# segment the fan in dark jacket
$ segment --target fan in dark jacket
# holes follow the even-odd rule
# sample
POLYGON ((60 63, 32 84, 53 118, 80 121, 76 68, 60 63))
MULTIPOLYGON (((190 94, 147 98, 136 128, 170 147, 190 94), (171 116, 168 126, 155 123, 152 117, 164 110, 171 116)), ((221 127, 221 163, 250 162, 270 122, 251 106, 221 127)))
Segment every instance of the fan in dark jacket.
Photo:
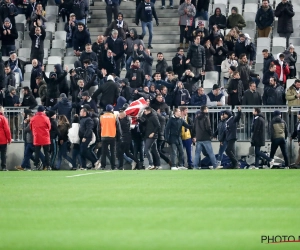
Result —
POLYGON ((226 131, 224 134, 224 139, 222 139, 227 141, 227 147, 225 152, 230 159, 232 164, 231 168, 234 169, 240 168, 239 167, 238 161, 235 155, 235 143, 237 139, 237 127, 241 117, 241 109, 242 108, 238 107, 238 112, 236 116, 233 116, 232 112, 228 110, 224 111, 223 115, 226 121, 226 131))
POLYGON ((235 54, 237 58, 241 58, 240 57, 242 54, 246 54, 247 58, 250 60, 250 64, 252 64, 252 63, 255 59, 256 54, 254 46, 250 39, 251 39, 249 35, 247 34, 240 34, 238 40, 235 44, 235 54), (247 38, 248 37, 250 38, 247 38))
POLYGON ((251 106, 262 105, 262 99, 260 93, 256 91, 256 84, 253 82, 252 81, 249 85, 249 89, 247 89, 244 93, 243 99, 242 101, 242 105, 247 105, 251 106))
POLYGON ((280 105, 286 105, 285 91, 283 87, 279 84, 277 83, 277 79, 276 79, 273 77, 271 77, 269 86, 265 86, 263 96, 263 104, 266 105, 275 105, 273 106, 280 105))
POLYGON ((225 29, 227 23, 226 18, 221 12, 221 10, 218 6, 215 10, 214 15, 211 15, 209 19, 209 29, 210 31, 213 30, 213 26, 215 25, 218 26, 219 29, 225 29))
POLYGON ((69 21, 65 23, 64 30, 65 32, 66 30, 66 38, 67 48, 72 48, 73 46, 73 39, 75 32, 77 29, 76 17, 75 16, 73 12, 72 15, 70 15, 69 21))
POLYGON ((76 56, 80 56, 80 52, 84 51, 85 49, 85 45, 91 42, 90 35, 90 34, 83 23, 78 23, 77 26, 77 28, 74 33, 73 40, 73 46, 74 52, 76 56))
POLYGON ((120 96, 123 96, 126 100, 126 102, 129 102, 132 98, 133 89, 129 86, 129 83, 127 78, 123 78, 125 79, 121 80, 121 83, 120 83, 122 87, 120 94, 120 96))
POLYGON ((85 45, 85 51, 82 52, 80 56, 79 60, 81 64, 80 66, 78 65, 74 66, 77 67, 83 67, 84 63, 85 60, 89 59, 93 64, 98 66, 98 59, 96 54, 92 49, 92 45, 89 43, 85 45))
POLYGON ((278 79, 279 81, 278 76, 276 72, 276 64, 275 66, 272 62, 269 67, 269 71, 268 69, 263 75, 263 79, 262 82, 266 88, 266 86, 269 86, 271 76, 272 77, 273 77, 277 79, 278 82, 278 79))
POLYGON ((264 1, 263 0, 262 5, 258 10, 256 14, 255 21, 256 24, 258 29, 258 37, 268 37, 272 27, 274 20, 274 13, 272 8, 270 4, 269 6, 269 1, 264 1))
POLYGON ((30 108, 28 109, 33 109, 37 106, 37 102, 35 98, 32 94, 28 87, 24 87, 23 89, 24 93, 23 102, 22 100, 21 106, 28 107, 30 108))
POLYGON ((104 41, 104 37, 101 35, 97 37, 97 41, 92 44, 92 51, 95 52, 98 60, 98 69, 102 69, 104 65, 104 57, 107 53, 106 49, 105 51, 104 41))
MULTIPOLYGON (((59 79, 63 79, 58 83, 59 87, 59 92, 60 94, 64 93, 67 97, 69 93, 69 88, 68 86, 66 77, 62 77, 67 75, 64 74, 64 72, 62 68, 61 64, 55 64, 54 67, 54 71, 57 75, 58 80, 59 79)), ((69 122, 71 122, 70 119, 69 120, 68 118, 69 122)))
POLYGON ((50 72, 49 77, 49 79, 46 75, 44 71, 44 67, 42 67, 42 71, 43 77, 47 85, 47 90, 46 105, 47 107, 51 106, 51 107, 55 105, 57 103, 57 99, 59 95, 59 93, 58 84, 66 77, 68 69, 68 68, 66 65, 64 73, 59 77, 56 76, 58 75, 54 72, 50 72))
POLYGON ((293 5, 288 1, 283 1, 278 4, 275 10, 275 16, 278 17, 278 23, 277 30, 278 34, 282 37, 286 37, 286 49, 289 45, 289 38, 293 32, 294 31, 293 26, 293 19, 292 19, 295 14, 295 12, 293 10, 293 5))
POLYGON ((184 88, 183 83, 179 81, 178 83, 177 81, 177 85, 174 90, 174 98, 173 103, 175 107, 176 108, 177 108, 182 105, 189 105, 191 98, 189 92, 185 89, 184 88))
POLYGON ((16 27, 11 23, 9 18, 5 18, 4 23, 4 25, 0 26, 0 37, 2 41, 2 49, 1 47, 2 56, 9 56, 9 53, 16 50, 15 43, 15 41, 18 37, 18 33, 16 27))
POLYGON ((170 114, 170 110, 169 106, 165 103, 161 94, 158 94, 154 100, 150 102, 152 103, 150 105, 156 112, 159 109, 162 115, 168 115, 170 114))
POLYGON ((118 31, 118 37, 119 37, 123 40, 125 40, 127 35, 129 32, 129 27, 127 23, 123 19, 123 15, 120 11, 118 14, 118 19, 111 22, 105 31, 104 36, 108 37, 109 36, 111 35, 111 31, 115 29, 116 30, 118 31))
POLYGON ((72 8, 72 11, 75 15, 77 20, 81 22, 85 21, 85 19, 88 13, 88 7, 85 2, 84 0, 74 0, 72 8))
POLYGON ((193 95, 197 90, 199 85, 198 82, 202 77, 202 75, 200 75, 196 77, 195 76, 193 72, 190 71, 192 70, 187 69, 182 76, 180 80, 184 83, 185 88, 189 91, 189 93, 193 95))
POLYGON ((260 147, 265 146, 265 118, 261 113, 261 112, 260 108, 254 108, 253 112, 254 120, 253 118, 252 129, 251 146, 254 146, 255 158, 255 166, 250 166, 249 169, 258 169, 259 165, 259 162, 260 158, 263 158, 270 162, 270 165, 273 165, 274 161, 269 157, 267 155, 260 151, 260 147))
POLYGON ((97 89, 92 96, 92 99, 96 101, 99 95, 102 94, 100 101, 100 107, 104 109, 105 109, 107 105, 113 105, 116 103, 117 99, 119 96, 119 87, 117 83, 115 83, 114 79, 110 74, 107 78, 107 81, 100 86, 101 87, 97 89))
POLYGON ((177 52, 175 56, 172 60, 172 65, 174 73, 179 76, 178 77, 179 79, 183 76, 182 75, 185 71, 189 62, 190 61, 187 61, 186 57, 185 57, 183 48, 178 47, 177 50, 177 52))
POLYGON ((58 115, 62 115, 66 116, 69 122, 71 122, 72 102, 68 100, 67 96, 63 93, 61 94, 60 95, 60 101, 56 103, 52 108, 51 106, 51 110, 56 111, 57 109, 58 115))
POLYGON ((163 53, 159 52, 157 55, 157 59, 156 70, 156 72, 162 73, 161 74, 162 79, 165 79, 167 75, 166 74, 168 66, 168 64, 166 60, 164 58, 163 53))
POLYGON ((14 3, 11 2, 11 0, 6 0, 1 2, 0 15, 1 18, 0 23, 5 22, 5 19, 8 18, 9 18, 13 26, 15 26, 16 22, 15 21, 15 16, 19 15, 18 14, 18 10, 14 3))
POLYGON ((229 95, 228 100, 228 104, 231 105, 232 105, 233 109, 235 105, 241 105, 244 92, 243 82, 241 80, 238 72, 234 72, 233 75, 233 79, 231 79, 231 80, 228 87, 228 93, 229 95))
POLYGON ((17 87, 16 84, 16 82, 15 73, 11 71, 10 67, 7 64, 5 67, 5 77, 4 82, 5 84, 3 85, 7 88, 9 87, 7 86, 17 87))
POLYGON ((35 59, 33 60, 32 61, 32 67, 33 65, 31 72, 30 83, 30 87, 35 97, 38 97, 38 87, 36 82, 36 78, 42 75, 42 69, 41 64, 37 61, 39 60, 35 59))
POLYGON ((42 26, 32 27, 29 33, 29 35, 32 41, 31 49, 30 60, 37 59, 41 64, 43 63, 44 53, 44 41, 46 36, 46 32, 44 28, 42 26))
POLYGON ((215 50, 213 46, 212 45, 210 40, 206 40, 205 45, 204 43, 205 55, 206 61, 205 65, 205 70, 206 72, 213 71, 215 70, 214 65, 214 60, 215 50))
POLYGON ((182 119, 181 118, 181 113, 180 109, 176 108, 175 108, 174 112, 174 116, 169 119, 166 126, 165 131, 165 139, 171 147, 171 155, 172 171, 174 167, 175 168, 176 168, 177 162, 177 155, 178 157, 178 168, 181 169, 186 169, 183 165, 184 161, 184 157, 182 141, 181 137, 182 131, 182 127, 184 127, 187 129, 192 129, 193 126, 192 126, 188 124, 182 119))
POLYGON ((200 44, 200 38, 198 35, 196 38, 195 36, 194 42, 189 48, 187 52, 187 59, 190 59, 190 65, 192 66, 192 70, 195 75, 198 76, 200 72, 199 72, 201 68, 204 72, 205 70, 205 65, 206 61, 205 54, 205 50, 203 46, 201 45, 200 44))
POLYGON ((130 86, 132 89, 136 89, 142 87, 145 79, 144 71, 139 67, 140 65, 140 63, 138 59, 134 59, 134 62, 132 66, 131 64, 131 68, 127 71, 125 78, 127 78, 129 82, 130 86))
POLYGON ((193 94, 191 98, 191 105, 194 106, 199 106, 199 107, 207 104, 207 96, 204 92, 204 89, 201 87, 199 87, 196 93, 193 94))
POLYGON ((271 63, 275 60, 272 54, 268 52, 267 48, 266 50, 265 48, 262 52, 264 58, 263 63, 263 74, 265 74, 269 69, 271 63))

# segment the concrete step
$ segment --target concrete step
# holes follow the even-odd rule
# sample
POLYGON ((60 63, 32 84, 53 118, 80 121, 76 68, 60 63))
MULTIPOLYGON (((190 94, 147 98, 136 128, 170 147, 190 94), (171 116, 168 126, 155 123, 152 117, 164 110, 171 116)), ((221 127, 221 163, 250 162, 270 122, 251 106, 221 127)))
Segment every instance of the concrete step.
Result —
MULTIPOLYGON (((178 16, 179 17, 177 13, 177 10, 168 10, 168 12, 161 11, 157 11, 158 20, 161 17, 174 17, 178 16)), ((125 20, 130 17, 132 18, 135 17, 136 11, 135 9, 127 9, 125 10, 121 10, 122 14, 123 12, 124 18, 125 20)), ((106 10, 104 9, 92 9, 93 13, 92 18, 96 18, 101 16, 106 18, 106 10)))
MULTIPOLYGON (((155 26, 154 25, 153 30, 154 35, 179 35, 180 33, 179 27, 175 28, 173 27, 175 26, 167 27, 159 26, 155 26)), ((101 33, 101 32, 104 33, 107 27, 105 26, 99 27, 99 24, 97 28, 96 24, 93 24, 93 26, 88 26, 90 33, 92 34, 96 32, 101 33)), ((141 34, 142 32, 142 27, 140 26, 136 26, 132 27, 135 28, 137 30, 138 34, 141 34)))
MULTIPOLYGON (((172 26, 173 29, 173 26, 178 26, 178 30, 179 29, 178 20, 177 18, 173 18, 177 20, 172 21, 172 19, 170 22, 168 18, 162 18, 164 19, 159 19, 159 26, 162 26, 167 28, 168 26, 172 26)), ((106 18, 98 19, 93 19, 92 17, 91 22, 91 23, 87 26, 92 27, 96 24, 98 25, 102 25, 106 26, 107 24, 107 20, 106 18)), ((135 21, 134 19, 129 19, 128 18, 127 23, 129 27, 134 27, 136 26, 135 21)), ((156 26, 156 22, 153 22, 154 26, 156 26)))

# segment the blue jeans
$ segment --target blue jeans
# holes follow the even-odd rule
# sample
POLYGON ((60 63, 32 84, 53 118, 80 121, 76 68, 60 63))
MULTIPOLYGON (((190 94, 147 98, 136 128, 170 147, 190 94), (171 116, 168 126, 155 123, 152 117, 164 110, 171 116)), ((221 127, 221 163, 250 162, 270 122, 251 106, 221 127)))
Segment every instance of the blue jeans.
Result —
POLYGON ((141 24, 142 22, 142 36, 143 38, 146 34, 146 27, 148 28, 149 34, 149 38, 148 45, 151 45, 152 41, 153 31, 153 23, 152 21, 148 22, 143 22, 142 20, 141 24))
POLYGON ((183 166, 184 158, 183 151, 182 140, 179 139, 179 144, 175 144, 175 143, 170 144, 171 148, 171 159, 172 167, 176 167, 177 159, 177 154, 178 156, 178 163, 179 167, 181 167, 183 166))
MULTIPOLYGON (((25 143, 25 149, 24 156, 23 160, 21 164, 22 168, 26 168, 30 169, 30 160, 32 157, 34 151, 34 147, 32 143, 25 143)), ((39 156, 43 164, 44 166, 45 164, 45 158, 41 151, 40 152, 39 156)))
POLYGON ((58 154, 58 158, 56 168, 59 169, 60 169, 62 158, 64 158, 69 162, 72 164, 73 168, 76 168, 76 164, 75 166, 73 159, 67 155, 67 142, 63 142, 63 144, 59 144, 58 149, 59 149, 58 154))
POLYGON ((253 147, 255 148, 255 167, 258 167, 259 165, 259 159, 262 158, 263 158, 270 162, 272 159, 262 152, 261 153, 260 148, 262 147, 258 146, 253 147))
POLYGON ((212 165, 215 169, 217 166, 217 162, 215 156, 213 152, 211 141, 197 141, 196 144, 196 148, 194 162, 194 168, 198 168, 199 162, 201 159, 201 153, 204 149, 205 150, 209 157, 212 165))
MULTIPOLYGON (((165 0, 162 0, 162 6, 165 6, 165 0)), ((170 6, 173 6, 173 0, 170 0, 170 6)))
POLYGON ((220 161, 221 162, 223 158, 223 155, 227 147, 227 141, 223 141, 225 142, 222 142, 222 146, 221 143, 219 149, 217 160, 218 161, 220 161))
POLYGON ((126 69, 127 71, 131 69, 130 68, 133 58, 130 56, 129 56, 126 61, 126 69))
POLYGON ((16 49, 15 45, 2 45, 1 49, 2 55, 3 56, 9 56, 9 52, 13 51, 17 50, 16 49))
MULTIPOLYGON (((183 140, 182 141, 183 146, 186 150, 188 164, 188 166, 192 166, 193 165, 192 158, 192 139, 190 138, 191 139, 183 140)), ((183 162, 184 164, 184 160, 183 158, 183 162)))

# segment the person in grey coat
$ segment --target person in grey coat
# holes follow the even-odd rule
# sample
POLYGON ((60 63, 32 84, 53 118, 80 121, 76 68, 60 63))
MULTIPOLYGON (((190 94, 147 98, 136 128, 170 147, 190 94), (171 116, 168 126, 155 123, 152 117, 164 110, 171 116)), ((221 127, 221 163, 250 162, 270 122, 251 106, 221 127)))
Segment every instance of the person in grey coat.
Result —
POLYGON ((193 26, 193 21, 194 17, 196 14, 196 10, 195 6, 191 3, 191 0, 185 0, 185 2, 181 4, 178 8, 178 13, 180 16, 179 20, 180 32, 180 47, 183 48, 183 41, 185 37, 185 47, 188 48, 189 44, 189 38, 191 35, 192 30, 193 26))

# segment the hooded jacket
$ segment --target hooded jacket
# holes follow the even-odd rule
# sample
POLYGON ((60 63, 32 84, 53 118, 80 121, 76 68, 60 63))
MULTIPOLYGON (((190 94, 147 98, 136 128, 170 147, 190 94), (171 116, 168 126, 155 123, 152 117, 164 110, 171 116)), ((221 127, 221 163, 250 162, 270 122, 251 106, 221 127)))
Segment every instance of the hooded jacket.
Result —
POLYGON ((65 115, 70 123, 71 121, 72 104, 69 100, 68 102, 68 98, 61 98, 63 99, 58 102, 52 107, 51 106, 51 110, 56 111, 57 109, 58 115, 65 115))
POLYGON ((223 141, 225 137, 226 129, 226 121, 223 119, 224 120, 220 120, 217 127, 217 130, 214 132, 213 137, 218 137, 218 139, 220 142, 224 142, 223 141))
POLYGON ((57 74, 57 78, 60 79, 61 79, 58 84, 59 86, 59 93, 65 93, 67 96, 69 92, 69 88, 68 86, 66 77, 62 77, 64 76, 64 72, 62 68, 61 64, 55 64, 54 67, 56 71, 55 73, 57 74))
POLYGON ((60 84, 60 82, 64 80, 67 74, 67 73, 65 70, 63 74, 62 74, 57 78, 48 78, 45 73, 46 72, 42 72, 43 77, 47 85, 47 98, 58 98, 59 95, 58 84, 60 84))
POLYGON ((178 75, 179 80, 180 79, 185 71, 187 67, 186 63, 186 59, 185 55, 180 56, 177 52, 175 56, 172 60, 172 65, 174 74, 178 75), (182 63, 179 62, 182 61, 182 63))
POLYGON ((156 72, 157 72, 161 73, 161 77, 163 80, 166 76, 166 71, 168 67, 168 64, 166 60, 165 59, 164 57, 163 60, 158 60, 156 66, 156 72))
POLYGON ((152 75, 152 71, 153 59, 152 54, 148 55, 143 49, 142 51, 136 50, 138 51, 133 51, 133 57, 134 59, 138 59, 142 62, 143 62, 142 68, 144 72, 145 75, 149 75, 150 76, 152 75))
POLYGON ((102 94, 100 102, 101 107, 105 108, 107 104, 113 105, 116 103, 117 99, 119 96, 119 88, 118 84, 111 80, 109 80, 102 84, 94 93, 92 97, 93 100, 97 101, 98 96, 101 94, 102 94))
POLYGON ((132 65, 130 69, 127 72, 125 78, 127 78, 130 84, 130 87, 134 89, 136 89, 142 87, 145 79, 144 71, 142 69, 138 68, 134 65, 132 65), (134 80, 131 79, 135 76, 137 78, 134 80))
POLYGON ((153 108, 156 112, 159 108, 162 115, 164 113, 167 115, 171 114, 170 113, 170 109, 168 105, 164 102, 163 101, 161 102, 157 101, 157 99, 154 99, 150 104, 151 108, 153 108))
POLYGON ((219 29, 225 29, 226 27, 226 17, 221 13, 221 9, 217 7, 215 10, 214 15, 211 15, 209 19, 209 30, 212 30, 214 25, 217 25, 219 29), (220 12, 220 13, 217 17, 216 12, 216 10, 219 10, 220 12))
POLYGON ((269 5, 267 10, 264 9, 262 5, 258 10, 256 14, 255 21, 258 28, 261 29, 261 30, 266 28, 272 26, 272 25, 274 21, 274 13, 272 7, 269 5))
POLYGON ((86 44, 91 42, 90 35, 90 34, 87 30, 85 26, 84 25, 84 29, 81 31, 78 30, 78 28, 75 30, 74 35, 72 41, 73 39, 73 49, 77 51, 83 51, 85 50, 85 46, 86 44))
POLYGON ((280 2, 277 6, 275 10, 275 16, 278 17, 278 21, 277 32, 280 33, 293 33, 293 19, 292 19, 295 14, 295 13, 293 10, 293 5, 289 2, 284 3, 280 2))
POLYGON ((199 44, 200 45, 196 45, 194 42, 189 48, 187 52, 187 59, 190 59, 190 63, 192 67, 198 68, 202 68, 205 72, 205 62, 206 64, 205 50, 203 46, 199 44))
MULTIPOLYGON (((128 79, 125 80, 126 82, 125 83, 123 79, 123 81, 125 84, 126 85, 122 87, 120 94, 120 96, 124 98, 125 99, 125 103, 130 101, 132 98, 133 91, 131 87, 129 85, 128 80, 127 82, 126 80, 128 79)), ((118 106, 118 102, 117 100, 117 104, 118 106)), ((120 98, 119 96, 118 101, 120 98)))
POLYGON ((197 116, 194 122, 194 126, 192 132, 192 137, 197 139, 195 140, 197 141, 211 141, 211 138, 213 134, 212 132, 210 120, 208 114, 201 112, 199 116, 197 116))
POLYGON ((226 54, 227 56, 228 50, 226 44, 222 44, 224 45, 222 46, 215 45, 214 48, 215 48, 214 61, 214 65, 218 65, 217 66, 222 64, 222 63, 226 58, 226 54))
POLYGON ((51 142, 52 140, 56 140, 59 135, 59 132, 57 123, 56 119, 52 118, 50 118, 49 117, 51 126, 50 133, 50 138, 51 142))
POLYGON ((130 126, 131 124, 129 119, 126 115, 123 119, 118 119, 119 121, 120 127, 122 132, 121 134, 121 138, 120 138, 122 142, 127 142, 125 143, 130 144, 132 140, 130 126))
POLYGON ((275 139, 280 139, 278 138, 286 139, 288 135, 287 125, 285 121, 279 116, 277 116, 273 118, 270 124, 270 126, 269 128, 271 141, 273 141, 275 139))
POLYGON ((158 134, 160 130, 160 124, 157 115, 153 113, 153 111, 147 115, 143 115, 138 121, 143 124, 140 124, 145 127, 144 130, 144 138, 147 139, 151 133, 154 133, 153 139, 157 139, 158 138, 158 134))
POLYGON ((7 118, 0 112, 0 145, 2 145, 7 144, 11 142, 11 134, 10 127, 9 127, 7 118))
POLYGON ((133 32, 134 34, 134 36, 133 37, 129 36, 126 40, 125 43, 127 46, 126 51, 125 51, 127 55, 127 56, 131 56, 134 50, 134 45, 137 45, 138 47, 138 51, 140 46, 141 45, 142 45, 144 49, 145 46, 143 40, 140 40, 138 37, 138 36, 137 32, 135 28, 131 28, 129 32, 133 32))
POLYGON ((246 27, 246 23, 242 15, 241 16, 238 12, 238 10, 236 14, 232 14, 228 16, 227 21, 227 28, 230 29, 235 27, 239 27, 237 28, 241 29, 243 28, 246 27))
POLYGON ((300 106, 300 100, 297 96, 299 91, 299 89, 296 89, 295 84, 292 85, 287 89, 286 94, 286 99, 288 102, 288 106, 300 106))
POLYGON ((31 119, 30 123, 30 127, 32 131, 34 140, 33 144, 36 146, 50 145, 50 134, 51 124, 49 119, 44 112, 37 112, 35 116, 32 118, 31 119))
POLYGON ((237 126, 240 120, 241 116, 241 111, 239 111, 238 110, 237 115, 233 116, 232 114, 225 120, 226 124, 226 131, 224 135, 225 138, 221 141, 227 140, 225 141, 236 140, 237 140, 237 126))
POLYGON ((252 130, 251 145, 254 146, 260 147, 265 146, 265 119, 263 115, 262 114, 258 114, 258 115, 254 117, 252 125, 252 130))
POLYGON ((189 26, 193 26, 193 21, 194 17, 196 14, 196 10, 195 6, 191 3, 192 4, 188 4, 185 2, 181 4, 178 9, 178 13, 180 16, 179 21, 179 25, 189 26), (185 8, 187 11, 187 13, 185 13, 185 8))
POLYGON ((36 107, 37 106, 37 102, 35 98, 30 91, 27 95, 24 95, 22 103, 22 106, 29 107, 29 109, 32 109, 36 107))

